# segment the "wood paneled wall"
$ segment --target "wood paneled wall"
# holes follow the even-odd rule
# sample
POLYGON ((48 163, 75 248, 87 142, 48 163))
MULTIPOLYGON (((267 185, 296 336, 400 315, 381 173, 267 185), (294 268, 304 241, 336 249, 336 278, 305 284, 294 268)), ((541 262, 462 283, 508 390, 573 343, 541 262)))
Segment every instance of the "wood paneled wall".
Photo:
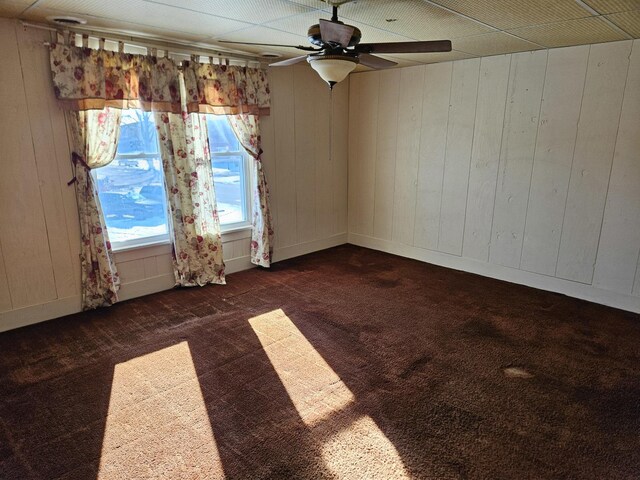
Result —
POLYGON ((349 206, 349 242, 439 264, 560 292, 640 312, 640 40, 529 52, 351 75, 350 84, 349 206))
MULTIPOLYGON (((63 112, 58 108, 51 85, 48 53, 42 42, 51 40, 49 32, 24 28, 16 21, 0 18, 0 179, 0 331, 80 311, 79 229, 74 191, 66 183, 71 177, 69 146, 63 112)), ((347 214, 347 179, 348 81, 341 84, 330 94, 328 88, 307 65, 271 70, 272 115, 262 118, 263 160, 270 188, 276 235, 276 260, 298 255, 346 242, 347 214)), ((123 283, 120 298, 125 299, 173 287, 170 253, 166 246, 155 246, 146 250, 116 253, 116 259, 123 283)), ((249 239, 240 235, 223 237, 225 259, 229 272, 249 268, 249 239)))

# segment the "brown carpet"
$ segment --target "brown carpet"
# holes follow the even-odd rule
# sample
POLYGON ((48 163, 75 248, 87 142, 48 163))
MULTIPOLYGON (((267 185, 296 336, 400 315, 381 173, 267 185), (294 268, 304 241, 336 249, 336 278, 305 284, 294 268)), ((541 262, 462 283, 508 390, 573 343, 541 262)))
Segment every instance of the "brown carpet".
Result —
POLYGON ((271 271, 253 270, 228 276, 228 285, 169 291, 122 303, 111 308, 64 318, 0 334, 0 479, 196 479, 225 478, 640 479, 640 316, 557 295, 347 245, 276 264, 271 271))

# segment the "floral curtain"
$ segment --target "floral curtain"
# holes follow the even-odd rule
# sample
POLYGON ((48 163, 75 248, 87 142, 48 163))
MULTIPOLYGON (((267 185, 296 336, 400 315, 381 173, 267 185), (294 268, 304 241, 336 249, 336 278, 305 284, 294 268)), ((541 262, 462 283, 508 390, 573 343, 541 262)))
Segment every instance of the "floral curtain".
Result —
POLYGON ((191 62, 185 70, 185 76, 195 77, 198 90, 200 112, 225 114, 243 148, 252 156, 252 182, 253 190, 252 194, 253 212, 252 223, 251 262, 264 267, 270 267, 273 245, 273 229, 269 206, 269 191, 260 156, 262 152, 260 144, 259 115, 269 113, 270 92, 265 70, 252 68, 191 62))
POLYGON ((200 112, 227 115, 232 115, 240 113, 247 113, 255 115, 269 115, 270 107, 270 91, 266 71, 261 69, 247 67, 199 63, 195 61, 185 63, 184 73, 187 89, 191 86, 196 85, 197 91, 197 100, 200 112))
MULTIPOLYGON (((221 236, 214 189, 212 166, 209 151, 206 120, 202 114, 188 112, 184 102, 182 114, 156 112, 155 117, 158 134, 173 227, 173 241, 174 271, 177 285, 184 286, 204 285, 210 283, 225 284, 225 278, 221 236)), ((181 91, 185 91, 185 84, 181 82, 181 91)))
POLYGON ((245 150, 253 157, 252 168, 252 181, 253 191, 252 196, 253 206, 252 229, 252 237, 250 253, 252 263, 264 267, 270 266, 273 249, 273 234, 272 221, 269 206, 269 191, 260 156, 262 152, 260 145, 259 120, 258 115, 238 114, 227 117, 237 137, 245 150))
POLYGON ((66 116, 69 127, 73 150, 72 157, 75 175, 74 179, 81 231, 81 270, 83 290, 82 295, 82 308, 85 310, 113 304, 118 300, 117 294, 120 282, 112 254, 111 247, 91 169, 107 165, 115 158, 120 130, 121 110, 108 108, 101 110, 79 111, 67 111, 66 116))
POLYGON ((52 44, 50 48, 50 61, 55 94, 65 109, 72 110, 102 109, 106 106, 125 109, 129 108, 178 113, 182 112, 182 101, 186 101, 186 109, 190 112, 198 111, 198 93, 194 78, 184 93, 190 93, 190 98, 180 98, 179 68, 172 59, 152 56, 137 55, 58 44, 52 44))

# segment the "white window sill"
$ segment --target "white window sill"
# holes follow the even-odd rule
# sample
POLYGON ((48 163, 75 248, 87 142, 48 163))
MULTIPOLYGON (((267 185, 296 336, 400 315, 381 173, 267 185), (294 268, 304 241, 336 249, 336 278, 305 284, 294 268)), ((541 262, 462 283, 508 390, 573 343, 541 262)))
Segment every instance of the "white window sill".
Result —
MULTIPOLYGON (((116 263, 119 263, 168 254, 173 250, 169 238, 157 241, 135 245, 114 250, 114 258, 116 263)), ((243 225, 229 228, 221 232, 222 240, 223 244, 252 237, 251 236, 251 225, 243 225)))

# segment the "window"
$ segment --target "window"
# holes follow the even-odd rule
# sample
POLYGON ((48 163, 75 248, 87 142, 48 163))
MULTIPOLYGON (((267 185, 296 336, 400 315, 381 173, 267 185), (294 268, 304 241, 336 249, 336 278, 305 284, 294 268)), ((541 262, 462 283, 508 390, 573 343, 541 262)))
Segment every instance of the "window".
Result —
POLYGON ((139 110, 123 110, 122 114, 120 138, 115 159, 107 166, 92 170, 96 183, 105 220, 114 250, 140 245, 168 241, 167 209, 162 162, 159 153, 157 135, 152 113, 139 110))
POLYGON ((250 205, 249 165, 250 157, 244 150, 237 139, 228 121, 225 116, 207 115, 207 123, 217 205, 222 231, 243 227, 249 225, 251 216, 250 205))
MULTIPOLYGON (((117 250, 169 241, 168 212, 163 171, 153 113, 132 109, 122 111, 120 139, 115 159, 109 165, 92 170, 113 249, 117 250)), ((225 116, 207 115, 207 122, 217 206, 222 231, 234 230, 249 226, 251 215, 250 207, 249 161, 251 157, 243 150, 225 116)))

